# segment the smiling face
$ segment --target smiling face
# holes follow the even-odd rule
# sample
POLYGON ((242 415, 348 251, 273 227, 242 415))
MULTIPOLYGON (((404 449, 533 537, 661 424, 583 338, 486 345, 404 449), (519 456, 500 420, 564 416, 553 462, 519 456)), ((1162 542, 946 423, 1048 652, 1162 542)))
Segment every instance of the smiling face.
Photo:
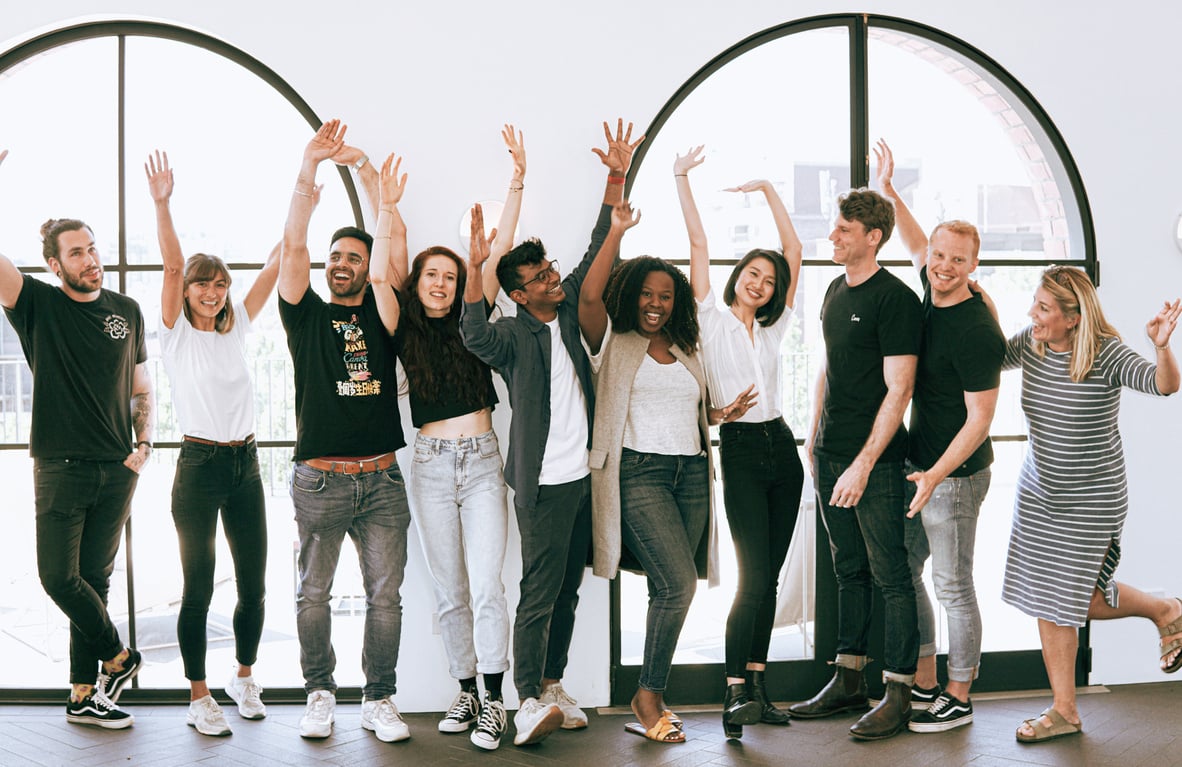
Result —
POLYGON ((363 293, 368 279, 368 267, 369 251, 364 242, 359 239, 345 236, 333 242, 325 270, 327 283, 334 298, 347 299, 356 299, 363 293))
POLYGON ((638 330, 642 335, 653 336, 661 332, 673 311, 674 307, 675 286, 672 276, 663 271, 651 271, 646 274, 640 290, 638 304, 638 330))
POLYGON ((57 273, 63 284, 63 289, 77 300, 93 300, 101 288, 103 279, 103 269, 93 234, 88 227, 76 230, 62 232, 58 236, 58 245, 59 255, 55 258, 50 259, 50 267, 57 273))
POLYGON ((416 286, 418 297, 428 317, 444 317, 450 312, 455 300, 459 273, 455 261, 446 255, 432 255, 425 260, 416 286))
POLYGON ((882 232, 877 229, 867 230, 864 224, 857 220, 848 220, 839 214, 829 239, 833 245, 833 262, 849 267, 862 265, 867 259, 874 260, 882 232))
POLYGON ((960 302, 970 297, 968 285, 970 275, 977 267, 978 262, 972 237, 945 229, 938 229, 930 240, 926 267, 928 279, 931 286, 933 303, 939 306, 960 302))
POLYGON ((524 286, 511 292, 509 297, 536 316, 540 314, 545 317, 554 312, 566 297, 558 272, 548 260, 535 264, 522 264, 517 268, 518 276, 524 286))
POLYGON ((1081 318, 1077 315, 1065 313, 1049 291, 1040 286, 1035 292, 1032 306, 1028 313, 1033 322, 1032 327, 1032 335, 1035 340, 1043 342, 1051 349, 1058 352, 1067 351, 1071 348, 1072 335, 1081 318))
POLYGON ((774 294, 776 278, 775 266, 768 258, 758 257, 750 260, 747 264, 743 266, 736 278, 734 286, 734 301, 750 309, 754 312, 767 304, 774 294))
POLYGON ((224 275, 215 274, 204 278, 192 281, 185 287, 184 298, 188 305, 192 324, 196 329, 213 330, 217 319, 225 307, 228 295, 229 283, 224 275))

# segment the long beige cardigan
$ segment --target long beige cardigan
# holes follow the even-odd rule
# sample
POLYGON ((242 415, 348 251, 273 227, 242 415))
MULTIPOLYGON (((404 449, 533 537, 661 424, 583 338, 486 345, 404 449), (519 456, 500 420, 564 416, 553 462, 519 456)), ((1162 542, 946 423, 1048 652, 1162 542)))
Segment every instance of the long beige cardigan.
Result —
MULTIPOLYGON (((649 340, 633 331, 608 337, 601 367, 596 375, 596 406, 590 462, 592 487, 594 574, 610 579, 615 577, 620 568, 622 548, 619 471, 623 437, 633 380, 648 349, 649 340)), ((708 395, 700 355, 688 356, 675 344, 670 351, 690 372, 698 383, 700 391, 699 428, 708 463, 709 490, 709 513, 707 534, 701 540, 695 559, 699 577, 705 577, 711 587, 718 585, 718 551, 713 488, 714 472, 707 413, 708 395)))

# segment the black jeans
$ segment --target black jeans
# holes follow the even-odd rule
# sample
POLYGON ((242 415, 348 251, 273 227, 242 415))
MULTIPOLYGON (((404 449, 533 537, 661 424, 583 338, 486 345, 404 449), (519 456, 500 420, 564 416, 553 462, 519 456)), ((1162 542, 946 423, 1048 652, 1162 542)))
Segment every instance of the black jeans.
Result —
POLYGON ((540 696, 542 678, 561 679, 565 669, 574 624, 578 595, 586 564, 591 534, 590 477, 559 485, 544 485, 539 488, 537 504, 532 507, 515 506, 521 540, 522 572, 519 601, 514 622, 513 640, 514 682, 521 699, 540 696))
POLYGON ((64 459, 35 459, 34 464, 37 562, 40 579, 46 592, 70 621, 70 684, 96 684, 99 660, 111 660, 124 648, 106 609, 110 578, 138 476, 119 461, 99 461, 64 459))
POLYGON ((206 680, 207 616, 213 592, 216 557, 215 542, 219 513, 234 565, 237 590, 237 602, 233 617, 237 661, 243 665, 254 665, 263 628, 267 539, 264 493, 260 477, 256 443, 239 446, 221 446, 185 441, 181 447, 172 492, 172 513, 179 540, 184 583, 182 601, 177 622, 177 632, 186 678, 192 681, 206 680))
POLYGON ((742 678, 748 662, 766 663, 776 605, 778 582, 798 516, 804 475, 794 436, 785 421, 781 418, 761 423, 725 423, 720 430, 720 458, 726 514, 738 562, 738 585, 726 627, 725 669, 728 677, 742 678))

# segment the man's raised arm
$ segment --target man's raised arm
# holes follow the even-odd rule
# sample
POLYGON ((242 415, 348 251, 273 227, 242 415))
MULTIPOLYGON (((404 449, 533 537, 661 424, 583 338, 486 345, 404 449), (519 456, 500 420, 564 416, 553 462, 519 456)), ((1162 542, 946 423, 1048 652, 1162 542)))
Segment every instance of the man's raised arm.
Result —
POLYGON ((307 242, 307 235, 311 214, 316 204, 316 173, 320 162, 331 157, 339 151, 344 144, 345 127, 336 118, 323 124, 306 146, 299 174, 294 186, 284 231, 279 280, 279 293, 282 299, 290 304, 300 303, 310 284, 310 257, 307 242))
POLYGON ((913 263, 918 270, 922 271, 926 265, 928 242, 927 236, 893 185, 893 177, 894 165, 893 154, 884 140, 880 139, 873 150, 879 167, 878 179, 882 192, 894 202, 895 208, 896 229, 909 253, 913 263))
MULTIPOLYGON (((0 305, 10 309, 15 306, 23 286, 23 277, 13 263, 5 256, 0 253, 0 305)), ((0 150, 0 166, 8 154, 8 150, 0 150)))

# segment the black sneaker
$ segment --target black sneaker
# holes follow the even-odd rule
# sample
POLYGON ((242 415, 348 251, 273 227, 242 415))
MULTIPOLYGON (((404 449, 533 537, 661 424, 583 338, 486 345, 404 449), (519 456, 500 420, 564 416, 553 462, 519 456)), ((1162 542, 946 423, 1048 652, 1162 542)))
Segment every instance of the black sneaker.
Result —
POLYGON ((506 728, 506 714, 503 702, 499 700, 493 700, 486 693, 480 712, 476 728, 470 737, 470 741, 480 748, 487 750, 497 750, 506 728))
POLYGON ((944 692, 933 702, 928 710, 914 715, 909 723, 909 728, 912 732, 925 733, 941 732, 972 723, 973 715, 971 702, 963 702, 944 692))
POLYGON ((128 648, 129 655, 124 662, 121 670, 109 674, 102 671, 100 666, 100 672, 97 677, 96 689, 102 692, 112 702, 116 702, 123 690, 139 672, 143 664, 143 659, 140 652, 132 648, 128 648))
POLYGON ((927 689, 912 685, 911 691, 911 706, 913 711, 927 711, 930 707, 943 692, 939 684, 927 689))
POLYGON ((461 690, 458 694, 442 720, 438 724, 438 731, 448 733, 457 733, 466 731, 476 721, 480 711, 480 705, 475 695, 470 692, 461 690))
POLYGON ((108 729, 121 729, 131 726, 134 721, 134 717, 121 709, 100 690, 96 689, 91 695, 78 702, 71 700, 67 701, 66 714, 67 722, 86 725, 96 726, 108 729))

